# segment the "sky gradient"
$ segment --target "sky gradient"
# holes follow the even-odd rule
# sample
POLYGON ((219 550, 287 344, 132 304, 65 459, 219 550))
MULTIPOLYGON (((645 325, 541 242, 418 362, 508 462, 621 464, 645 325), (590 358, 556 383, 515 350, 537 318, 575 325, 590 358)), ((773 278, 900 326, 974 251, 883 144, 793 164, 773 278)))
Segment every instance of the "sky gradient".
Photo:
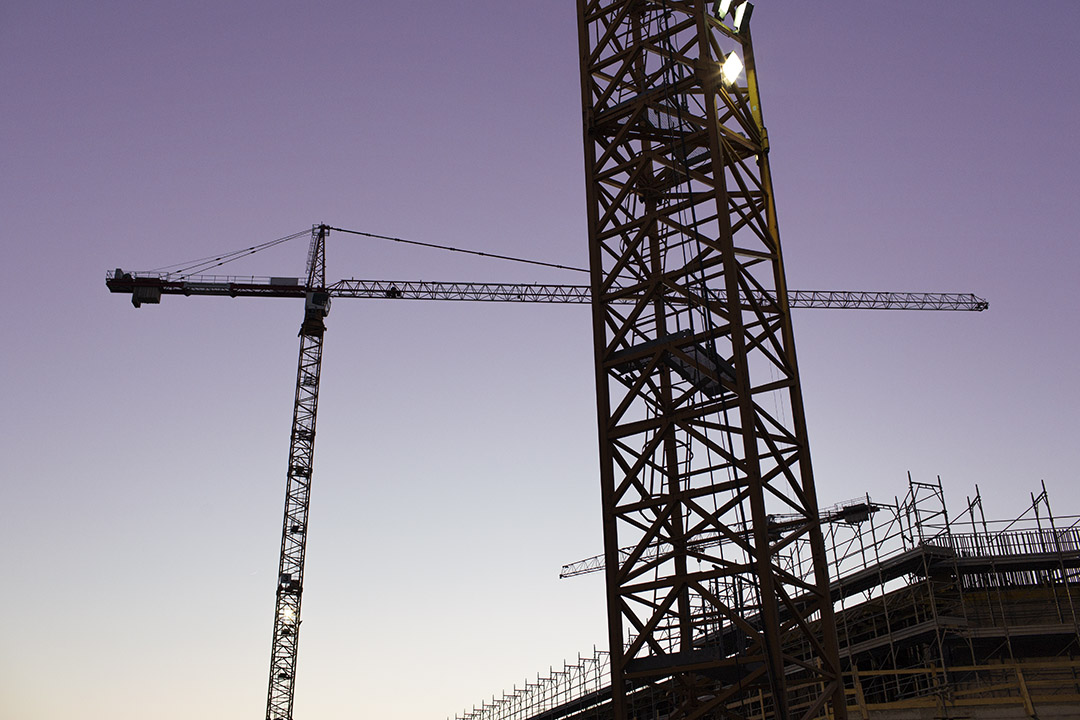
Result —
MULTIPOLYGON (((139 311, 103 287, 108 268, 144 270, 262 243, 318 223, 571 265, 587 264, 575 7, 571 2, 282 2, 88 3, 10 0, 0 5, 0 202, 8 264, 3 290, 2 521, 7 537, 0 609, 0 716, 20 720, 262 717, 301 306, 288 300, 168 297, 139 311)), ((1080 77, 1074 60, 1080 3, 957 0, 938 4, 759 1, 752 21, 788 282, 791 288, 974 292, 992 303, 984 314, 798 310, 794 321, 819 499, 824 506, 867 492, 884 501, 903 493, 906 471, 923 480, 940 474, 955 505, 980 485, 988 514, 1009 517, 1045 479, 1057 514, 1080 514, 1075 471, 1080 430, 1076 288, 1080 210, 1080 77)), ((557 580, 559 565, 601 552, 591 336, 585 307, 339 300, 327 321, 296 706, 301 720, 372 717, 439 720, 605 641, 601 576, 557 580)), ((330 235, 329 278, 584 282, 581 275, 330 235)), ((301 275, 307 248, 303 239, 223 270, 237 274, 301 275)))

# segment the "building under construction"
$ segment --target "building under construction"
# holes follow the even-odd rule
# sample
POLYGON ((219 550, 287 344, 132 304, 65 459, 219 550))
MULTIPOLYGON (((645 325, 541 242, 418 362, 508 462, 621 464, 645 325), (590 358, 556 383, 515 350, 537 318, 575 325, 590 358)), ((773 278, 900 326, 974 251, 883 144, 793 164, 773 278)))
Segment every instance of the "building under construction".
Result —
MULTIPOLYGON (((831 583, 849 717, 856 718, 1080 718, 1080 585, 1080 516, 1054 516, 1045 486, 1031 496, 1030 505, 1017 517, 1007 520, 986 519, 978 487, 960 511, 949 514, 941 482, 920 482, 909 478, 907 494, 884 503, 866 496, 822 510, 822 522, 834 579, 831 583)), ((456 720, 546 720, 611 717, 608 653, 595 652, 479 705, 456 720)), ((669 690, 662 682, 630 690, 632 716, 641 720, 663 720, 673 709, 669 690)), ((714 616, 711 629, 698 643, 724 657, 737 657, 747 639, 737 623, 714 616)), ((728 709, 730 717, 772 719, 774 706, 763 692, 728 709)), ((789 570, 798 577, 809 571, 809 550, 800 542, 789 546, 789 570)), ((799 647, 804 633, 784 637, 785 656, 812 657, 811 649, 799 647)), ((599 570, 600 561, 592 559, 564 566, 563 577, 599 570)), ((715 588, 736 606, 743 597, 743 587, 715 588)), ((769 517, 774 538, 784 537, 785 517, 769 517)), ((795 695, 788 706, 800 718, 808 706, 795 695)), ((785 671, 797 677, 802 670, 794 663, 785 671)))
POLYGON ((590 300, 596 393, 603 556, 566 568, 564 575, 604 570, 609 654, 596 654, 467 713, 463 720, 593 717, 617 720, 800 719, 863 717, 938 717, 969 713, 1002 717, 1069 715, 1080 693, 1072 657, 1078 650, 1078 625, 1072 588, 1080 553, 1074 524, 1053 517, 1044 491, 1017 520, 999 525, 983 518, 978 493, 951 522, 940 485, 912 482, 905 497, 885 504, 866 497, 822 509, 818 502, 791 318, 801 296, 787 285, 750 24, 753 3, 742 0, 577 0, 590 287, 586 288, 344 281, 326 282, 326 239, 331 231, 402 240, 319 224, 312 228, 306 278, 276 277, 250 281, 192 274, 299 236, 290 236, 163 274, 114 271, 107 282, 111 291, 131 293, 134 306, 158 304, 164 294, 303 298, 304 304, 277 579, 266 719, 292 720, 323 341, 332 296, 556 302, 590 300))

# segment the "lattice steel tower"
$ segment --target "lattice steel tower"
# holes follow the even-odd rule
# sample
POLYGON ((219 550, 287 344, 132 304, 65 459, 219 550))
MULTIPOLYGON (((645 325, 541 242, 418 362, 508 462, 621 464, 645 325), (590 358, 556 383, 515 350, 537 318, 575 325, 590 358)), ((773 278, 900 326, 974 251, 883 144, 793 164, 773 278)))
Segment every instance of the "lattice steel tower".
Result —
POLYGON ((308 274, 305 288, 305 316, 299 332, 300 346, 288 467, 273 633, 266 716, 266 720, 292 720, 293 708, 310 498, 325 318, 329 312, 330 298, 325 281, 325 241, 329 231, 327 225, 314 226, 308 257, 308 274))
POLYGON ((608 611, 615 717, 619 719, 669 712, 672 718, 723 717, 846 717, 828 577, 808 445, 768 161, 768 141, 761 115, 748 22, 749 3, 659 0, 578 0, 587 192, 608 611), (635 707, 635 689, 649 683, 666 685, 666 708, 635 707), (789 562, 795 544, 810 544, 813 567, 792 567, 789 562))

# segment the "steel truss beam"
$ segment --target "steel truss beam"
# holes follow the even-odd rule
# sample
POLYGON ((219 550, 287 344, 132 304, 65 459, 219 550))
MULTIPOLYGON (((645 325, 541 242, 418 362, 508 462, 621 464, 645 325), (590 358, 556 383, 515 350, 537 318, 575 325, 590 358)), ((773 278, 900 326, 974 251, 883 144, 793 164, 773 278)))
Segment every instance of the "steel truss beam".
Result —
MULTIPOLYGON (((591 288, 583 285, 519 283, 494 283, 344 279, 329 285, 327 291, 331 297, 340 298, 588 304, 592 302, 591 288)), ((106 283, 111 292, 130 294, 141 303, 155 303, 163 295, 197 295, 243 297, 305 297, 306 290, 297 279, 287 278, 220 276, 195 276, 179 277, 166 273, 120 272, 107 274, 106 283)), ((988 309, 988 301, 969 293, 913 293, 905 292, 788 290, 788 303, 791 308, 981 311, 988 309)), ((636 302, 635 296, 624 294, 617 288, 615 302, 630 304, 636 302)), ((775 292, 759 293, 759 301, 767 304, 776 302, 775 292)), ((713 290, 715 302, 726 303, 726 297, 722 290, 713 290)))
POLYGON ((578 8, 606 575, 614 714, 620 720, 648 713, 633 706, 632 688, 668 683, 671 718, 736 717, 749 697, 764 696, 767 718, 846 717, 826 564, 805 425, 781 253, 749 32, 737 32, 709 14, 714 4, 698 0, 579 0, 578 8), (807 541, 813 549, 813 572, 801 577, 784 565, 785 547, 807 541), (721 77, 721 62, 733 51, 746 64, 745 84, 727 84, 721 77), (725 647, 716 627, 735 623, 749 639, 740 647, 725 647), (769 514, 797 518, 782 538, 768 533, 769 514), (812 648, 809 655, 784 654, 783 646, 812 648))
MULTIPOLYGON (((407 299, 454 301, 521 302, 586 304, 592 301, 591 289, 587 286, 559 284, 485 283, 412 281, 360 280, 349 279, 336 282, 328 288, 333 297, 407 299)), ((982 311, 988 308, 988 301, 969 293, 922 293, 863 291, 834 291, 796 290, 788 292, 788 305, 793 308, 842 309, 954 310, 965 311, 982 311)), ((632 304, 638 301, 636 295, 623 292, 623 288, 613 288, 614 303, 632 304)), ((756 303, 770 305, 777 303, 775 291, 757 292, 756 303)), ((727 303, 724 290, 714 290, 711 296, 715 302, 727 303)), ((679 297, 672 297, 670 302, 679 303, 679 297)))

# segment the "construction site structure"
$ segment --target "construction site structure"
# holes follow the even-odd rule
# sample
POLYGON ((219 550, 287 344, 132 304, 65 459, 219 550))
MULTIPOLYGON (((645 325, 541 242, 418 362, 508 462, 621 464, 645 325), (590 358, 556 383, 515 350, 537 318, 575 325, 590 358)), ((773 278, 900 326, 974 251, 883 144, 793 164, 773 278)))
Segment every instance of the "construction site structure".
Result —
POLYGON ((325 316, 333 296, 591 303, 592 310, 613 717, 623 720, 639 715, 632 702, 649 686, 668 687, 675 701, 667 715, 678 720, 710 716, 753 697, 768 698, 764 718, 793 719, 792 701, 810 697, 798 717, 846 717, 838 648, 791 325, 794 306, 985 309, 977 297, 907 296, 895 303, 880 293, 790 293, 786 285, 749 29, 750 3, 578 0, 590 277, 588 290, 571 286, 389 286, 349 280, 328 288, 325 277, 326 224, 313 227, 306 280, 277 276, 261 282, 115 271, 107 281, 111 291, 130 293, 135 306, 158 303, 166 294, 305 298, 285 502, 266 719, 291 720, 292 714, 325 316), (787 547, 801 543, 811 548, 812 573, 796 576, 783 564, 787 547), (706 643, 716 621, 732 621, 742 629, 738 647, 706 643), (767 517, 787 515, 784 540, 769 532, 767 517), (794 632, 809 652, 793 656, 782 640, 794 632))
POLYGON ((759 701, 762 719, 847 717, 825 551, 809 449, 768 153, 749 26, 750 2, 577 0, 596 378, 612 715, 619 720, 648 716, 640 701, 662 691, 668 699, 663 716, 676 720, 717 717, 759 701), (787 564, 792 545, 806 547, 810 572, 795 574, 787 564), (788 518, 783 538, 769 531, 769 516, 788 518), (716 627, 730 624, 737 632, 717 643, 716 627))
MULTIPOLYGON (((891 299, 872 293, 809 293, 801 298, 787 289, 748 22, 752 4, 727 0, 578 0, 590 279, 588 291, 570 286, 380 286, 352 280, 328 287, 325 278, 327 224, 313 227, 306 279, 275 277, 262 282, 115 271, 106 283, 113 292, 131 293, 133 305, 156 304, 166 294, 305 298, 290 448, 266 720, 291 720, 292 714, 325 316, 334 296, 590 303, 592 309, 610 666, 611 713, 618 720, 643 717, 643 700, 663 691, 670 720, 697 720, 757 705, 762 720, 827 717, 845 720, 847 709, 825 547, 809 451, 790 312, 799 302, 822 307, 895 307, 891 299), (793 547, 804 548, 807 568, 788 566, 793 547), (784 516, 782 533, 768 520, 784 516)), ((904 297, 898 304, 917 309, 986 309, 978 298, 904 297)))
MULTIPOLYGON (((1025 510, 1008 519, 986 519, 978 486, 959 512, 949 513, 941 480, 923 482, 909 478, 905 495, 884 502, 865 495, 822 510, 826 556, 834 576, 828 589, 834 606, 846 709, 850 717, 866 720, 929 720, 941 718, 1048 719, 1080 717, 1080 515, 1055 515, 1045 485, 1032 494, 1025 510)), ((603 650, 571 662, 456 716, 456 720, 608 720, 613 718, 610 654, 603 650)), ((631 691, 639 720, 658 720, 669 716, 678 703, 678 688, 670 682, 639 686, 631 691)), ((695 609, 704 624, 712 624, 704 643, 721 648, 748 643, 742 625, 700 603, 695 609)), ((769 718, 771 703, 764 690, 724 708, 716 717, 769 718)), ((784 550, 788 570, 799 577, 813 573, 812 550, 805 541, 796 541, 784 550)), ((806 660, 814 651, 798 633, 787 633, 782 639, 786 655, 806 660)), ((813 693, 793 694, 789 707, 798 714, 813 704, 813 693)), ((787 536, 784 517, 770 517, 768 526, 780 538, 787 536)), ((717 584, 715 592, 734 596, 739 590, 717 584)), ((761 619, 750 614, 742 620, 757 625, 761 619)))
MULTIPOLYGON (((611 715, 618 720, 643 717, 643 699, 664 693, 666 719, 681 720, 725 716, 755 704, 762 720, 848 717, 833 602, 798 375, 790 311, 801 301, 823 307, 893 308, 891 301, 875 294, 791 294, 786 283, 748 20, 754 6, 731 0, 577 0, 590 265, 590 290, 552 286, 421 288, 346 281, 331 289, 325 279, 326 225, 313 227, 305 283, 287 276, 251 284, 193 276, 114 272, 107 282, 111 290, 131 294, 134 305, 158 303, 165 294, 304 298, 273 633, 266 720, 292 720, 325 317, 332 296, 566 302, 590 302, 592 311, 608 621, 611 715), (807 568, 788 567, 793 547, 805 548, 807 568), (770 526, 770 518, 784 516, 783 528, 770 526)), ((978 300, 922 296, 901 301, 906 308, 977 309, 978 300)))
MULTIPOLYGON (((165 272, 130 272, 119 268, 107 274, 106 285, 111 292, 130 295, 133 306, 160 304, 162 296, 279 297, 303 299, 304 305, 292 425, 274 617, 266 720, 291 720, 294 698, 308 521, 325 320, 333 298, 351 298, 584 304, 591 301, 590 288, 578 285, 361 280, 350 279, 326 283, 326 241, 333 228, 320 223, 311 228, 307 277, 229 276, 165 272)), ((902 293, 846 291, 794 291, 799 307, 826 309, 889 309, 981 312, 988 308, 988 302, 974 295, 957 293, 902 293)), ((216 265, 307 235, 305 231, 198 263, 199 267, 216 265)), ((776 304, 775 295, 764 290, 759 301, 776 304)), ((635 295, 631 291, 623 295, 622 302, 632 303, 635 295)))

